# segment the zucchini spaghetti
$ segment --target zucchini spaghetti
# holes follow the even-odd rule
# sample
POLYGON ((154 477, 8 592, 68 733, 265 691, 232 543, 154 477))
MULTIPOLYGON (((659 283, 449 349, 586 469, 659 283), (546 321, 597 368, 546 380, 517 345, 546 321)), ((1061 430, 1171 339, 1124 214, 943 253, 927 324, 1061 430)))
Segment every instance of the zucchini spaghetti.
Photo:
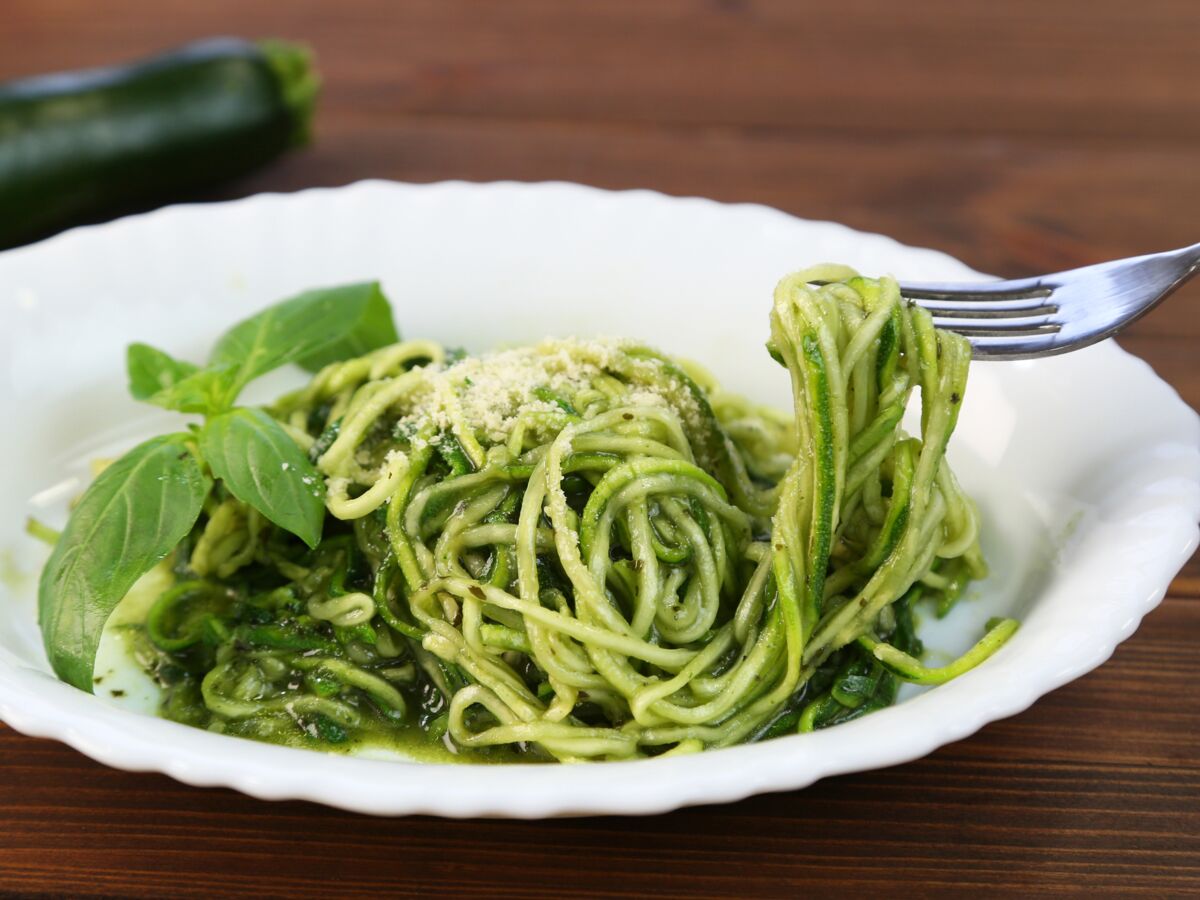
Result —
POLYGON ((927 313, 903 302, 895 281, 866 279, 843 267, 823 266, 786 277, 775 290, 768 349, 790 377, 795 407, 785 415, 725 392, 705 370, 630 341, 565 339, 473 357, 426 340, 401 341, 326 364, 308 385, 265 410, 312 464, 302 480, 325 504, 318 539, 306 544, 215 475, 196 522, 163 563, 171 579, 134 635, 135 656, 163 687, 163 715, 212 730, 295 745, 331 748, 414 739, 478 760, 611 760, 696 751, 836 725, 892 703, 900 682, 939 683, 983 661, 1017 628, 1013 620, 996 621, 973 649, 949 667, 925 668, 912 617, 919 602, 944 615, 985 568, 978 544, 978 513, 944 460, 967 384, 970 349, 964 338, 934 328, 927 313), (909 436, 900 424, 915 391, 920 397, 919 433, 909 436))

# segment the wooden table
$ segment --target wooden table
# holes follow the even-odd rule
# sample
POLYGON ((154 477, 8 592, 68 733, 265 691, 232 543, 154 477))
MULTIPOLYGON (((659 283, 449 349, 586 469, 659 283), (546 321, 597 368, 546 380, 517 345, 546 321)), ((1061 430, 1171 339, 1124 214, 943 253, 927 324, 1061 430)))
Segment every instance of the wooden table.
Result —
MULTIPOLYGON (((144 0, 5 0, 0 11, 0 77, 120 60, 213 32, 309 40, 318 52, 327 84, 314 147, 221 193, 228 197, 378 176, 404 180, 560 179, 758 202, 943 249, 988 272, 1023 275, 1200 240, 1200 11, 1193 0, 959 2, 680 0, 575 3, 559 0, 254 3, 238 0, 179 3, 144 0)), ((215 893, 365 895, 383 892, 491 896, 776 896, 1101 894, 1158 897, 1200 892, 1200 693, 1195 684, 1200 622, 1200 565, 1192 559, 1161 606, 1103 668, 1044 698, 1032 709, 910 765, 824 781, 807 790, 650 818, 536 822, 379 820, 299 803, 266 804, 226 790, 190 789, 162 776, 113 772, 60 745, 0 730, 0 893, 210 896, 215 893)), ((1195 407, 1200 407, 1200 284, 1195 284, 1130 330, 1122 344, 1145 358, 1195 407)))

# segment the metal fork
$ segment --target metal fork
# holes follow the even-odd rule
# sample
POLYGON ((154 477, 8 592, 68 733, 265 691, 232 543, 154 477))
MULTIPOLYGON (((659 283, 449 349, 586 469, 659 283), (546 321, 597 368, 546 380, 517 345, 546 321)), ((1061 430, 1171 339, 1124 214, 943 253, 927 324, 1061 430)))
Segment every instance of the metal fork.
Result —
POLYGON ((931 312, 936 326, 962 334, 970 339, 975 359, 1009 360, 1033 358, 1063 353, 1092 344, 1112 335, 1153 308, 1200 269, 1200 243, 1182 249, 1119 260, 1038 277, 978 283, 900 283, 901 295, 931 312))

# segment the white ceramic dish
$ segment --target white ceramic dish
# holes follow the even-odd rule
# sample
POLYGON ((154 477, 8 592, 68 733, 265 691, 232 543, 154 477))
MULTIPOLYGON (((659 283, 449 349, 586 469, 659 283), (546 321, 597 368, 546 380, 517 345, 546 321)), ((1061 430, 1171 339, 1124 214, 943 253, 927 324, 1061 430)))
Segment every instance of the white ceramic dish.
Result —
POLYGON ((946 620, 922 627, 928 643, 947 653, 966 649, 992 614, 1015 613, 1024 626, 994 658, 958 680, 860 720, 818 733, 672 759, 580 766, 476 767, 359 759, 287 749, 214 735, 123 709, 59 683, 49 674, 35 623, 34 586, 45 552, 21 532, 26 511, 61 521, 63 500, 80 487, 81 461, 150 434, 167 420, 125 397, 122 349, 137 338, 198 359, 221 329, 261 305, 310 286, 381 277, 404 332, 478 349, 555 334, 626 334, 703 361, 730 387, 760 400, 787 403, 787 380, 762 349, 772 286, 787 271, 826 259, 917 280, 982 278, 945 255, 756 206, 732 206, 643 192, 609 193, 565 184, 408 185, 368 182, 341 189, 261 196, 222 205, 179 207, 74 232, 0 256, 0 400, 10 424, 0 451, 0 717, 22 732, 60 739, 99 761, 121 768, 160 771, 191 784, 229 786, 263 798, 303 798, 368 813, 517 816, 651 812, 807 785, 824 776, 908 761, 1032 704, 1039 696, 1101 664, 1158 601, 1196 545, 1200 502, 1200 429, 1196 416, 1146 365, 1109 343, 1053 360, 976 366, 951 457, 963 482, 981 504, 992 576, 946 620))

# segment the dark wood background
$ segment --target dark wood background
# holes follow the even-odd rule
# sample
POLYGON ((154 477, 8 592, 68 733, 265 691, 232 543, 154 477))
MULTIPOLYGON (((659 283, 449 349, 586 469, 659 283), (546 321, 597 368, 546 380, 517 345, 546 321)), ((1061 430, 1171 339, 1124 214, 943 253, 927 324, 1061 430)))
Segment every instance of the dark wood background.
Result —
MULTIPOLYGON (((314 146, 212 198, 381 177, 408 180, 560 179, 766 203, 805 217, 826 218, 948 251, 985 272, 1021 275, 1200 241, 1200 8, 1194 0, 929 0, 570 2, 564 0, 335 2, 0 0, 0 78, 121 60, 215 32, 300 39, 316 48, 326 84, 314 146)), ((1200 706, 1195 648, 1200 638, 1200 565, 1192 559, 1161 606, 1103 668, 1041 700, 1033 709, 908 766, 828 780, 807 790, 656 817, 541 822, 378 820, 300 803, 267 804, 224 790, 190 789, 161 776, 111 771, 56 743, 26 738, 0 726, 0 893, 133 896, 447 894, 489 896, 916 896, 1074 894, 1159 897, 1200 893, 1200 706)), ((1123 341, 1200 409, 1200 284, 1193 284, 1132 329, 1123 341)))

